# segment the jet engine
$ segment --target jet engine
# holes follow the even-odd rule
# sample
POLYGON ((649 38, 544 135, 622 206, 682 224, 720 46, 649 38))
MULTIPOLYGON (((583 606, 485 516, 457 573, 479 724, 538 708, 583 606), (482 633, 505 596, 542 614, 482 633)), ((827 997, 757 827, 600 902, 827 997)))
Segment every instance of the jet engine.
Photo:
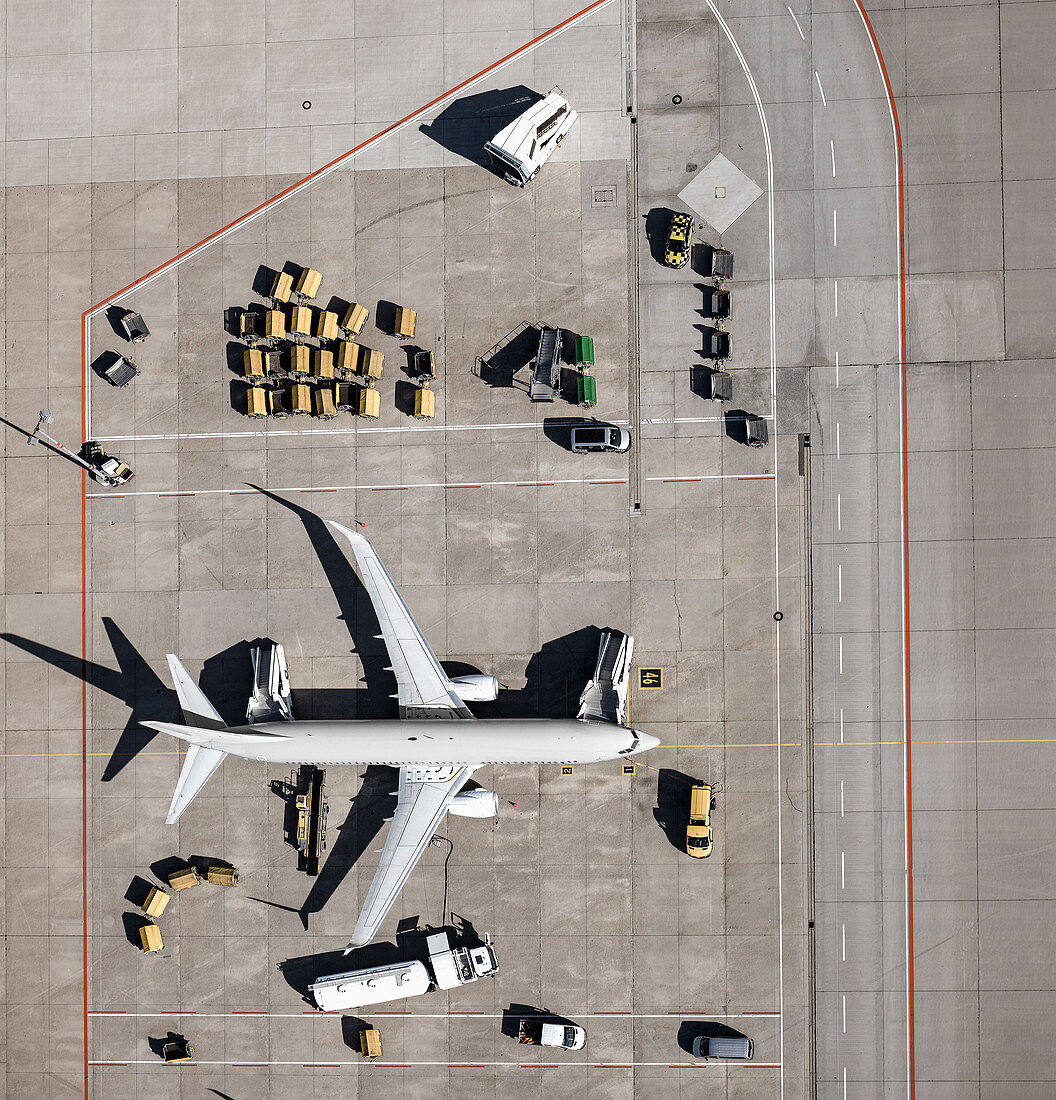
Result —
POLYGON ((449 812, 455 816, 479 818, 495 817, 498 813, 498 796, 493 792, 480 787, 457 794, 449 808, 449 812))
POLYGON ((499 691, 499 684, 495 676, 482 674, 470 674, 451 678, 460 697, 467 702, 488 702, 496 699, 499 691))

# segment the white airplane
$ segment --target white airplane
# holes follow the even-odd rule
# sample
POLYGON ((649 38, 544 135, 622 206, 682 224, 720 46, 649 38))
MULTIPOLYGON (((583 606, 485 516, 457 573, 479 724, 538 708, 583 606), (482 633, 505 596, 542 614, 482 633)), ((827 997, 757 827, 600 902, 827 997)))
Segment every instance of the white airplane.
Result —
POLYGON ((471 817, 492 817, 498 813, 498 796, 484 789, 462 790, 476 770, 488 764, 581 764, 612 760, 640 753, 659 745, 658 738, 616 723, 622 716, 622 703, 598 706, 598 692, 588 684, 577 719, 509 719, 457 722, 436 719, 474 719, 465 702, 495 700, 499 689, 496 678, 488 675, 448 677, 420 631, 368 539, 346 527, 330 522, 350 542, 365 586, 373 604, 397 682, 401 720, 277 721, 229 728, 175 655, 166 655, 186 723, 144 722, 145 726, 183 740, 190 745, 165 822, 175 823, 228 754, 275 764, 348 765, 385 765, 400 768, 397 806, 381 854, 380 862, 346 952, 370 942, 446 813, 471 817))

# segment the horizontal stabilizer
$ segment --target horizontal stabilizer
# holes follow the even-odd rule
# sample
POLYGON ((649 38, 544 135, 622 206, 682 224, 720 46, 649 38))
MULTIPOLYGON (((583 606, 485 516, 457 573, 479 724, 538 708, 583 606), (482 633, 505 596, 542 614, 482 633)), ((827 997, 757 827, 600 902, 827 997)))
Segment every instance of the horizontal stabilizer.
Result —
POLYGON ((189 724, 212 729, 222 729, 226 726, 219 714, 197 684, 174 654, 167 654, 167 659, 185 721, 189 724))
POLYGON ((226 757, 228 753, 196 744, 192 744, 186 756, 165 823, 174 825, 226 757))

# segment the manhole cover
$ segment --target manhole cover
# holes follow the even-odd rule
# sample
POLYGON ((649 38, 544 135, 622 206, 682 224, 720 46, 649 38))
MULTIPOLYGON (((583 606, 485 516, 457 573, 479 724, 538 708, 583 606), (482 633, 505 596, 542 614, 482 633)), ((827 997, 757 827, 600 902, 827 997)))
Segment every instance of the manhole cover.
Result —
POLYGON ((608 186, 604 187, 592 187, 592 201, 593 205, 599 205, 612 206, 616 204, 616 186, 608 186))

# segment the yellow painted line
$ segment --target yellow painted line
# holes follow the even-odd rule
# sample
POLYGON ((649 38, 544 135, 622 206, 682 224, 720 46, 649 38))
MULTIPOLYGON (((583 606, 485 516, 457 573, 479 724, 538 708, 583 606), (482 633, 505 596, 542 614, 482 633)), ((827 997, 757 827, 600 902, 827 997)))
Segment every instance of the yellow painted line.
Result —
MULTIPOLYGON (((29 753, 6 753, 0 754, 0 758, 6 759, 13 758, 69 757, 81 757, 83 753, 79 752, 51 752, 29 753)), ((145 751, 137 753, 124 753, 116 754, 108 752, 90 752, 84 755, 90 757, 110 757, 114 755, 133 756, 149 756, 158 755, 165 756, 184 755, 178 749, 168 751, 145 751)))
MULTIPOLYGON (((1033 744, 1056 743, 1056 738, 1016 738, 994 739, 953 739, 931 740, 913 738, 912 746, 923 745, 962 745, 1033 744)), ((859 747, 882 746, 900 746, 905 743, 901 740, 886 740, 882 741, 828 742, 816 742, 817 747, 832 747, 839 748, 855 746, 859 747)))

